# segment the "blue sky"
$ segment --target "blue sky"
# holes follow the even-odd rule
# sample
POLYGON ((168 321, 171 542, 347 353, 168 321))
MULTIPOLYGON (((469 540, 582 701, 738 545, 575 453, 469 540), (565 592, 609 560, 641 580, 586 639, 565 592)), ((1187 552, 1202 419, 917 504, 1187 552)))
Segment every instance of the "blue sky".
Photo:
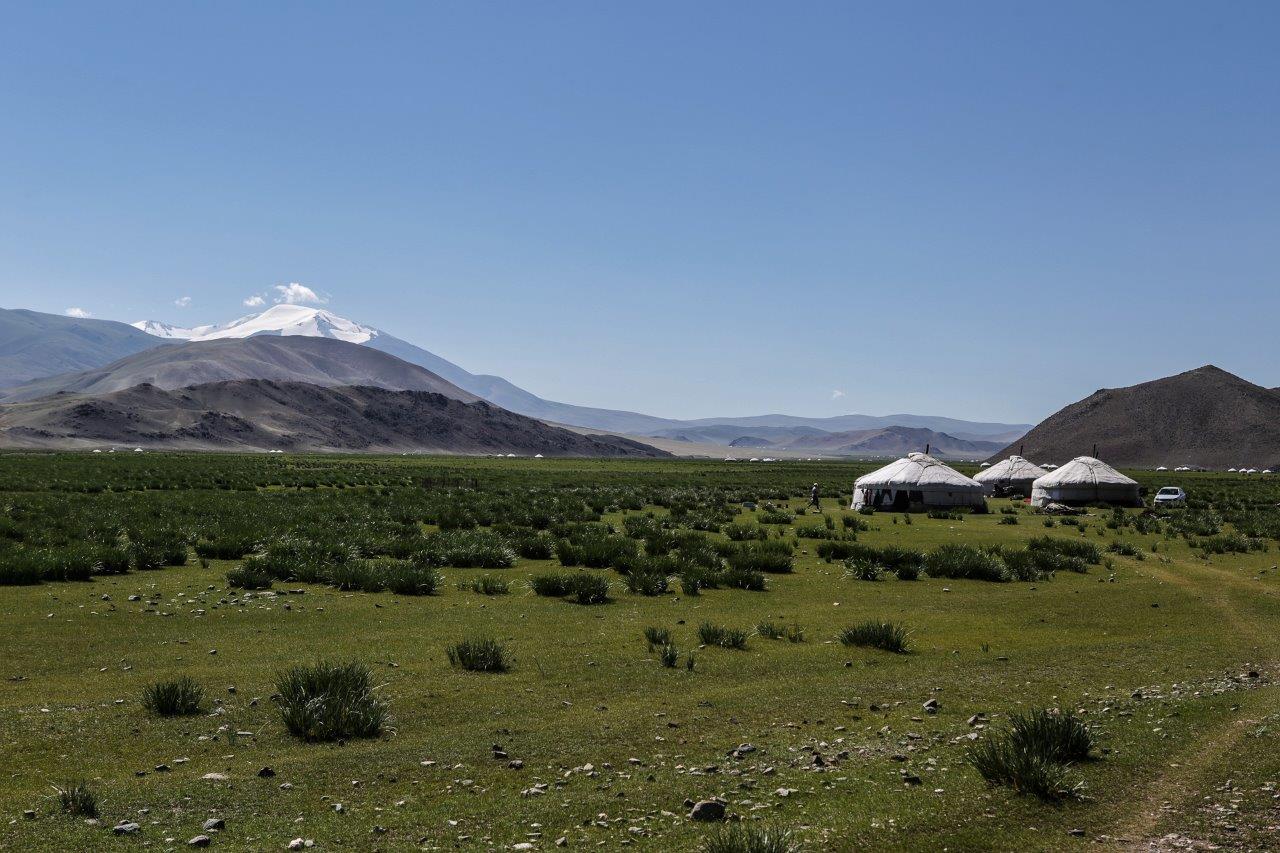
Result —
POLYGON ((677 416, 918 412, 988 420, 1034 421, 1099 387, 1129 384, 1212 362, 1270 387, 1280 382, 1280 5, 1273 3, 404 3, 38 3, 7 3, 0 58, 0 306, 194 324, 238 317, 245 297, 294 281, 327 295, 330 309, 557 400, 677 416))

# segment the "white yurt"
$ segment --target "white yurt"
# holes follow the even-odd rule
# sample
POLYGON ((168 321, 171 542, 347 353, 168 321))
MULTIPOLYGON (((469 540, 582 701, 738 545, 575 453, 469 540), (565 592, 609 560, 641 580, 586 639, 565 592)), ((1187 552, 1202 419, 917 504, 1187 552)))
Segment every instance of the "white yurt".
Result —
POLYGON ((857 510, 864 506, 896 511, 929 507, 967 506, 985 506, 984 485, 964 475, 924 453, 912 452, 905 457, 857 479, 851 508, 857 510))
POLYGON ((1033 485, 1031 500, 1032 506, 1043 506, 1050 503, 1083 504, 1096 502, 1134 506, 1142 505, 1139 484, 1098 459, 1087 456, 1081 456, 1036 480, 1033 485))
POLYGON ((1034 481, 1046 474, 1046 470, 1018 455, 1014 455, 976 474, 973 479, 984 485, 987 494, 1018 492, 1023 495, 1030 495, 1034 481))

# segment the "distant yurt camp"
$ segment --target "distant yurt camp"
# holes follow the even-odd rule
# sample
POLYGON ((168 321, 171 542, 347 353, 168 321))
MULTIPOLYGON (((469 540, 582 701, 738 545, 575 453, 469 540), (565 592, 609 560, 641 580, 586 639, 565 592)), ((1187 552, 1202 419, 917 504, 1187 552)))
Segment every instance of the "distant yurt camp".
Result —
POLYGON ((1030 495, 1034 481, 1049 472, 1016 454, 976 474, 973 478, 987 489, 987 495, 1000 494, 1020 494, 1026 496, 1030 495))
POLYGON ((1093 457, 1082 456, 1035 480, 1032 490, 1031 500, 1032 506, 1042 506, 1052 503, 1060 503, 1070 505, 1086 504, 1095 502, 1131 506, 1142 505, 1139 483, 1115 470, 1109 465, 1093 457))
POLYGON ((851 508, 857 510, 865 506, 886 510, 901 511, 934 507, 967 506, 985 506, 984 486, 924 453, 912 452, 903 458, 857 479, 851 508))

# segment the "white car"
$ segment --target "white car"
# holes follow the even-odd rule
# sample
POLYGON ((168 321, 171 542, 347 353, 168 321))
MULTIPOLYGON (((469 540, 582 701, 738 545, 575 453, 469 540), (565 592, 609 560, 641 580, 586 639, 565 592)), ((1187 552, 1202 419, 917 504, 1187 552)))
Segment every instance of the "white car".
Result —
POLYGON ((1154 497, 1154 502, 1156 506, 1185 506, 1187 497, 1186 493, 1182 488, 1170 486, 1161 488, 1154 497))

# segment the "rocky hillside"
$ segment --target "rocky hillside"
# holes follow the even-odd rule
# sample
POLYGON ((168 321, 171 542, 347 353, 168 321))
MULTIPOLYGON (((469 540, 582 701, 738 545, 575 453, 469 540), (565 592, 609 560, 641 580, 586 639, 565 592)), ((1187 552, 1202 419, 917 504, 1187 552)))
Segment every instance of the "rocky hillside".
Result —
POLYGON ((526 456, 658 457, 670 455, 626 438, 582 435, 506 411, 483 401, 464 401, 439 393, 367 387, 326 387, 308 383, 238 380, 202 384, 170 391, 148 383, 93 397, 70 394, 0 406, 0 447, 53 448, 83 448, 116 445, 163 449, 400 452, 468 454, 513 453, 526 456))
POLYGON ((1040 464, 1065 462, 1079 455, 1091 455, 1096 443, 1099 457, 1113 465, 1143 467, 1192 465, 1218 469, 1237 467, 1274 468, 1280 461, 1280 394, 1210 365, 1184 373, 1124 388, 1103 389, 1055 413, 1013 444, 991 457, 995 461, 1017 451, 1018 445, 1025 445, 1024 456, 1040 464))

